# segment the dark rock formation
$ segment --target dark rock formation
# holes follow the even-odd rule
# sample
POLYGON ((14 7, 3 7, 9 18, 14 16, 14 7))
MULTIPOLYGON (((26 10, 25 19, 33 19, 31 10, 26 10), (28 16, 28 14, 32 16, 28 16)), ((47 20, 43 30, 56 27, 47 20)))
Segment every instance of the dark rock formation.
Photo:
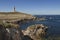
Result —
POLYGON ((26 35, 24 35, 23 40, 33 40, 30 36, 26 35))
POLYGON ((34 40, 42 40, 42 38, 46 35, 47 29, 47 27, 42 24, 38 24, 30 26, 25 30, 23 30, 21 31, 25 34, 23 35, 28 35, 29 36, 34 40))
POLYGON ((4 27, 2 26, 4 25, 0 25, 0 40, 5 40, 5 35, 6 37, 5 33, 6 35, 6 31, 4 27))
POLYGON ((2 24, 4 25, 0 24, 0 40, 22 40, 23 36, 23 34, 21 30, 19 29, 18 25, 15 24, 14 26, 11 24, 2 24))

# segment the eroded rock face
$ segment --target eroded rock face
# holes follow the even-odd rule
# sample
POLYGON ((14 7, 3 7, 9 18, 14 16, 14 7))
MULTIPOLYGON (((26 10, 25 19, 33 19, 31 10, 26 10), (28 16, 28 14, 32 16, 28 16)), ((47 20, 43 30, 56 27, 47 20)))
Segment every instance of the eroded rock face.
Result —
POLYGON ((7 35, 8 36, 8 40, 22 40, 23 36, 23 34, 20 30, 13 28, 6 28, 7 32, 6 36, 7 35))
POLYGON ((0 40, 40 40, 46 35, 47 27, 41 24, 38 24, 30 26, 25 30, 21 31, 18 25, 14 24, 7 24, 5 23, 4 25, 0 25, 0 40))
POLYGON ((35 25, 29 26, 26 30, 22 30, 22 33, 23 31, 24 35, 28 35, 29 36, 34 40, 42 40, 42 38, 46 35, 47 29, 49 27, 47 27, 42 24, 37 24, 35 25))
MULTIPOLYGON (((16 26, 16 28, 14 25, 14 28, 11 24, 7 25, 6 24, 4 25, 0 25, 0 40, 22 40, 23 36, 23 34, 21 30, 16 26), (5 26, 6 26, 6 27, 5 28, 5 26)), ((16 25, 16 24, 15 23, 15 25, 16 25)))
POLYGON ((6 35, 6 31, 4 27, 2 26, 4 25, 0 25, 0 40, 5 40, 5 35, 6 37, 5 33, 6 35))

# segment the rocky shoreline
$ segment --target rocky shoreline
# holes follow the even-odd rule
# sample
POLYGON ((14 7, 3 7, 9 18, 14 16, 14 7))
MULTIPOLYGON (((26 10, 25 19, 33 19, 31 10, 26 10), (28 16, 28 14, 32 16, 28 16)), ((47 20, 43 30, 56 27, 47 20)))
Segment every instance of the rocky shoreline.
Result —
POLYGON ((44 38, 40 35, 44 35, 42 36, 46 35, 45 32, 47 31, 44 31, 48 28, 41 24, 32 25, 25 30, 21 30, 18 24, 8 23, 3 23, 1 24, 0 25, 0 40, 41 40, 41 38, 44 38))
POLYGON ((12 12, 4 13, 6 12, 1 13, 0 11, 0 16, 1 17, 0 20, 0 40, 41 40, 45 37, 48 27, 46 27, 46 26, 42 24, 38 24, 32 25, 27 28, 25 29, 27 30, 21 30, 20 27, 19 22, 20 24, 32 21, 38 20, 42 21, 40 20, 45 20, 45 18, 38 18, 34 16, 31 15, 18 12, 12 12), (2 17, 1 15, 3 15, 2 17))

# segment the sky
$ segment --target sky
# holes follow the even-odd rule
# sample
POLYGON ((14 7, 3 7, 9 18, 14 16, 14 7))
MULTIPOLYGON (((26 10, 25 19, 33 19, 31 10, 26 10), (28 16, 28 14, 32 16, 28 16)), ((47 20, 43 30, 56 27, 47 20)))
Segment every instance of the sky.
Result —
POLYGON ((34 15, 60 15, 60 0, 0 0, 0 12, 12 12, 15 5, 15 7, 17 12, 21 12, 34 15))

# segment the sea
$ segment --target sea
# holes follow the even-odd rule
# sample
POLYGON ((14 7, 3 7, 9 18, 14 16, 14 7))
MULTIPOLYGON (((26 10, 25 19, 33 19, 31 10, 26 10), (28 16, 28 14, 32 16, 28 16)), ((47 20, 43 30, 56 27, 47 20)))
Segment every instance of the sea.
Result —
POLYGON ((32 21, 24 23, 23 23, 20 25, 22 30, 26 29, 28 26, 36 24, 42 24, 47 26, 48 27, 47 36, 48 37, 54 38, 51 40, 55 39, 53 40, 57 39, 55 40, 60 40, 60 15, 33 15, 39 18, 45 17, 44 18, 48 20, 39 21, 35 20, 37 21, 32 21))

